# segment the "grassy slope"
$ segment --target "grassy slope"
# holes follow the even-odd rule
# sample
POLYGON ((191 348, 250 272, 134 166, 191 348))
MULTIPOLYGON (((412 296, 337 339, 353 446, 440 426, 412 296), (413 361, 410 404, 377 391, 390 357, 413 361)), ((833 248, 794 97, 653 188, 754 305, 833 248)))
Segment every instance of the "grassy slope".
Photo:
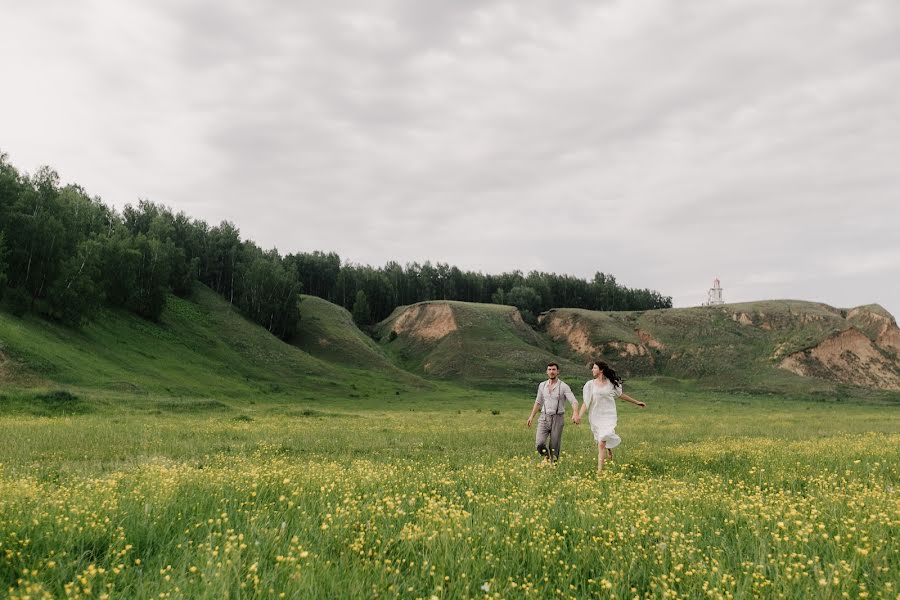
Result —
MULTIPOLYGON (((66 328, 38 317, 28 316, 22 319, 0 312, 0 340, 9 359, 4 370, 7 385, 32 386, 37 383, 89 388, 118 392, 176 395, 213 395, 238 396, 274 393, 291 393, 328 387, 348 387, 357 373, 328 363, 276 338, 260 327, 244 319, 236 310, 207 288, 198 286, 189 299, 170 297, 160 323, 151 323, 123 311, 104 311, 100 318, 80 329, 66 328)), ((386 375, 378 380, 385 386, 393 385, 386 375)))
MULTIPOLYGON (((421 391, 433 386, 418 376, 396 366, 378 344, 356 326, 349 311, 339 306, 317 297, 303 295, 300 303, 301 323, 300 330, 290 343, 313 356, 341 368, 357 369, 366 373, 366 378, 388 378, 398 385, 407 385, 421 391)), ((369 381, 361 381, 360 386, 369 387, 369 381)))
POLYGON ((318 297, 303 295, 300 302, 301 324, 300 332, 289 342, 308 353, 327 361, 363 368, 376 369, 389 369, 394 366, 379 346, 355 325, 348 310, 318 297))
MULTIPOLYGON (((563 342, 536 332, 519 320, 513 307, 447 301, 459 328, 438 341, 424 341, 406 333, 390 341, 393 324, 407 307, 400 307, 376 329, 381 342, 377 344, 356 328, 346 310, 314 297, 304 297, 301 306, 303 322, 300 334, 288 345, 246 319, 210 290, 199 285, 189 300, 171 297, 160 323, 151 323, 122 311, 105 311, 95 322, 76 330, 31 316, 20 319, 0 311, 0 381, 5 387, 88 388, 112 394, 221 397, 250 397, 267 393, 307 398, 393 396, 404 391, 442 390, 450 383, 487 388, 528 389, 541 378, 547 361, 560 361, 564 379, 574 386, 587 377, 583 356, 563 342), (425 382, 418 374, 448 383, 425 382)), ((818 379, 801 377, 776 368, 779 357, 814 346, 825 338, 852 325, 867 324, 866 318, 845 319, 847 312, 811 302, 768 301, 716 307, 605 313, 574 309, 557 309, 551 316, 575 319, 589 327, 590 343, 602 349, 610 341, 641 343, 637 331, 647 332, 665 348, 625 358, 608 346, 602 354, 628 375, 656 376, 659 383, 675 389, 694 379, 711 388, 824 396, 885 396, 891 393, 869 392, 818 379)), ((891 317, 875 305, 865 309, 891 317)))
POLYGON ((436 341, 423 341, 404 333, 393 340, 389 339, 395 320, 409 307, 400 307, 378 326, 377 332, 383 347, 405 368, 432 376, 490 388, 511 387, 530 385, 540 379, 548 361, 560 361, 564 379, 580 378, 583 374, 584 368, 573 362, 560 359, 549 341, 516 318, 517 311, 514 307, 498 305, 441 301, 433 304, 446 304, 451 307, 458 326, 457 330, 436 341))
MULTIPOLYGON (((655 374, 678 378, 702 379, 718 388, 770 390, 804 393, 845 393, 847 388, 824 380, 797 376, 775 367, 781 358, 795 352, 813 347, 830 336, 852 326, 841 311, 823 304, 790 300, 775 300, 707 307, 628 312, 599 312, 571 309, 559 309, 552 314, 556 317, 573 318, 588 325, 591 343, 601 348, 612 339, 640 344, 637 329, 648 333, 666 348, 652 350, 644 356, 620 356, 618 352, 608 349, 603 354, 624 371, 642 375, 655 374)), ((566 347, 563 351, 574 358, 578 354, 566 347)))

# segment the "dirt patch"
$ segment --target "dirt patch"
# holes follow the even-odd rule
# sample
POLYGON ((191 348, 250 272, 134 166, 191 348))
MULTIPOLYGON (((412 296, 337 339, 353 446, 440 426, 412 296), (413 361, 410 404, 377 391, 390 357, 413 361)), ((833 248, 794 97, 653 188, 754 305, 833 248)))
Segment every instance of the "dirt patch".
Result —
POLYGON ((885 357, 871 341, 859 330, 851 328, 826 339, 814 348, 791 354, 782 360, 778 367, 802 376, 817 376, 846 383, 900 391, 900 366, 885 357))
POLYGON ((746 313, 732 313, 731 317, 733 321, 738 322, 742 325, 746 326, 753 325, 753 321, 751 317, 746 313))
POLYGON ((635 331, 637 335, 643 344, 649 348, 653 349, 662 350, 666 350, 666 345, 653 338, 651 334, 645 331, 640 329, 636 329, 635 331))
POLYGON ((762 312, 758 312, 755 316, 759 318, 763 322, 760 324, 760 328, 767 331, 773 331, 774 327, 773 323, 768 319, 766 313, 762 312))
POLYGON ((894 327, 883 332, 875 341, 876 345, 885 350, 900 355, 900 330, 895 325, 894 327))
POLYGON ((452 307, 448 304, 425 303, 412 306, 405 311, 395 320, 392 329, 397 335, 406 334, 413 338, 424 341, 438 341, 459 328, 452 307))
POLYGON ((896 354, 900 354, 900 331, 895 320, 888 314, 882 314, 864 307, 857 307, 847 312, 847 319, 869 334, 877 346, 886 351, 896 354))
POLYGON ((653 361, 653 356, 648 348, 664 349, 665 347, 662 343, 656 340, 647 332, 638 329, 636 332, 642 343, 636 343, 624 341, 609 341, 601 346, 594 345, 591 341, 590 331, 588 326, 574 317, 565 317, 561 318, 553 316, 546 320, 546 332, 555 340, 563 340, 578 354, 592 359, 606 355, 614 354, 622 358, 637 357, 650 357, 651 365, 653 361))
POLYGON ((771 358, 772 360, 776 360, 783 357, 787 352, 791 343, 785 342, 779 344, 775 349, 773 354, 771 358))
POLYGON ((878 335, 882 335, 891 329, 897 327, 896 323, 889 317, 861 307, 850 310, 847 314, 847 320, 858 319, 875 326, 878 335))
POLYGON ((646 347, 642 344, 638 345, 630 342, 617 342, 608 342, 607 346, 617 351, 620 357, 647 356, 649 353, 646 347))
POLYGON ((568 344, 577 354, 588 357, 593 357, 601 354, 601 349, 590 343, 590 337, 588 328, 582 323, 571 317, 565 318, 560 318, 554 316, 550 318, 545 331, 555 340, 565 340, 568 344))

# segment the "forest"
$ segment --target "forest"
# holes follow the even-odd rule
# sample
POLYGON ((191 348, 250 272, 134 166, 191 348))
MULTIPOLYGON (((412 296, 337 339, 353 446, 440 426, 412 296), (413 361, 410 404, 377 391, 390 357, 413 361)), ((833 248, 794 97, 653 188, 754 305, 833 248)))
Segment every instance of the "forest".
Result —
POLYGON ((169 294, 187 296, 197 281, 219 293, 246 316, 280 338, 289 339, 301 325, 298 307, 300 293, 318 296, 351 310, 355 321, 364 328, 388 316, 395 307, 427 300, 453 300, 514 305, 520 309, 525 320, 533 323, 536 315, 554 306, 600 310, 640 310, 672 307, 672 298, 648 289, 632 289, 618 284, 614 276, 599 272, 590 280, 555 273, 510 271, 497 275, 463 270, 445 263, 389 263, 380 268, 346 262, 335 252, 312 251, 281 255, 277 249, 264 250, 252 240, 242 239, 238 226, 226 220, 214 226, 146 199, 117 211, 75 184, 62 185, 56 171, 44 166, 32 174, 20 172, 0 152, 0 301, 13 314, 37 313, 75 327, 94 319, 102 307, 120 307, 152 320, 159 320, 169 294))

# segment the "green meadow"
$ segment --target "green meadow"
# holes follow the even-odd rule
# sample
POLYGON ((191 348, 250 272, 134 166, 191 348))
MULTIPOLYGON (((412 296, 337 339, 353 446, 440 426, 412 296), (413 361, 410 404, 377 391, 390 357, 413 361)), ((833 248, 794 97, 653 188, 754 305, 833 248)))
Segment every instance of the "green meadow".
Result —
POLYGON ((683 597, 896 598, 900 584, 897 540, 900 524, 900 416, 895 406, 664 389, 652 381, 634 381, 628 390, 649 403, 645 411, 622 403, 619 430, 624 442, 607 471, 596 475, 594 446, 587 426, 566 425, 562 459, 556 468, 540 468, 532 447, 534 432, 523 426, 533 398, 530 391, 505 393, 446 388, 417 393, 375 391, 383 382, 359 376, 350 383, 369 397, 350 398, 327 391, 307 397, 186 397, 21 391, 3 394, 0 407, 0 577, 9 597, 136 598, 334 598, 683 597))
MULTIPOLYGON (((900 591, 900 496, 900 404, 895 393, 816 384, 807 393, 716 390, 711 382, 660 375, 627 380, 626 391, 649 404, 644 410, 620 402, 618 431, 624 442, 603 474, 595 473, 596 453, 588 426, 567 424, 559 466, 542 468, 533 449, 534 430, 524 427, 541 374, 540 363, 559 349, 532 334, 500 308, 459 307, 456 332, 430 347, 412 338, 380 336, 377 343, 355 328, 345 310, 308 297, 301 303, 302 333, 284 343, 248 321, 213 293, 200 286, 188 300, 171 297, 158 325, 112 309, 81 329, 66 328, 41 319, 0 314, 0 592, 11 598, 824 598, 897 598, 900 591), (500 386, 487 387, 489 371, 501 371, 500 386)), ((562 376, 578 392, 588 372, 569 359, 562 376)))

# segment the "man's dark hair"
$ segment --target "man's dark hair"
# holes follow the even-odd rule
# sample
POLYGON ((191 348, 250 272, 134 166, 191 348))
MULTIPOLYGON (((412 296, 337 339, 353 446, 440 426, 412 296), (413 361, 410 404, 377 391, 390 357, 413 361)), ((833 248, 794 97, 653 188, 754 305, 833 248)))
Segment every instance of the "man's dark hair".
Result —
POLYGON ((559 370, 559 366, 557 363, 553 362, 549 362, 547 365, 547 369, 548 368, 552 366, 557 368, 557 370, 559 370))

